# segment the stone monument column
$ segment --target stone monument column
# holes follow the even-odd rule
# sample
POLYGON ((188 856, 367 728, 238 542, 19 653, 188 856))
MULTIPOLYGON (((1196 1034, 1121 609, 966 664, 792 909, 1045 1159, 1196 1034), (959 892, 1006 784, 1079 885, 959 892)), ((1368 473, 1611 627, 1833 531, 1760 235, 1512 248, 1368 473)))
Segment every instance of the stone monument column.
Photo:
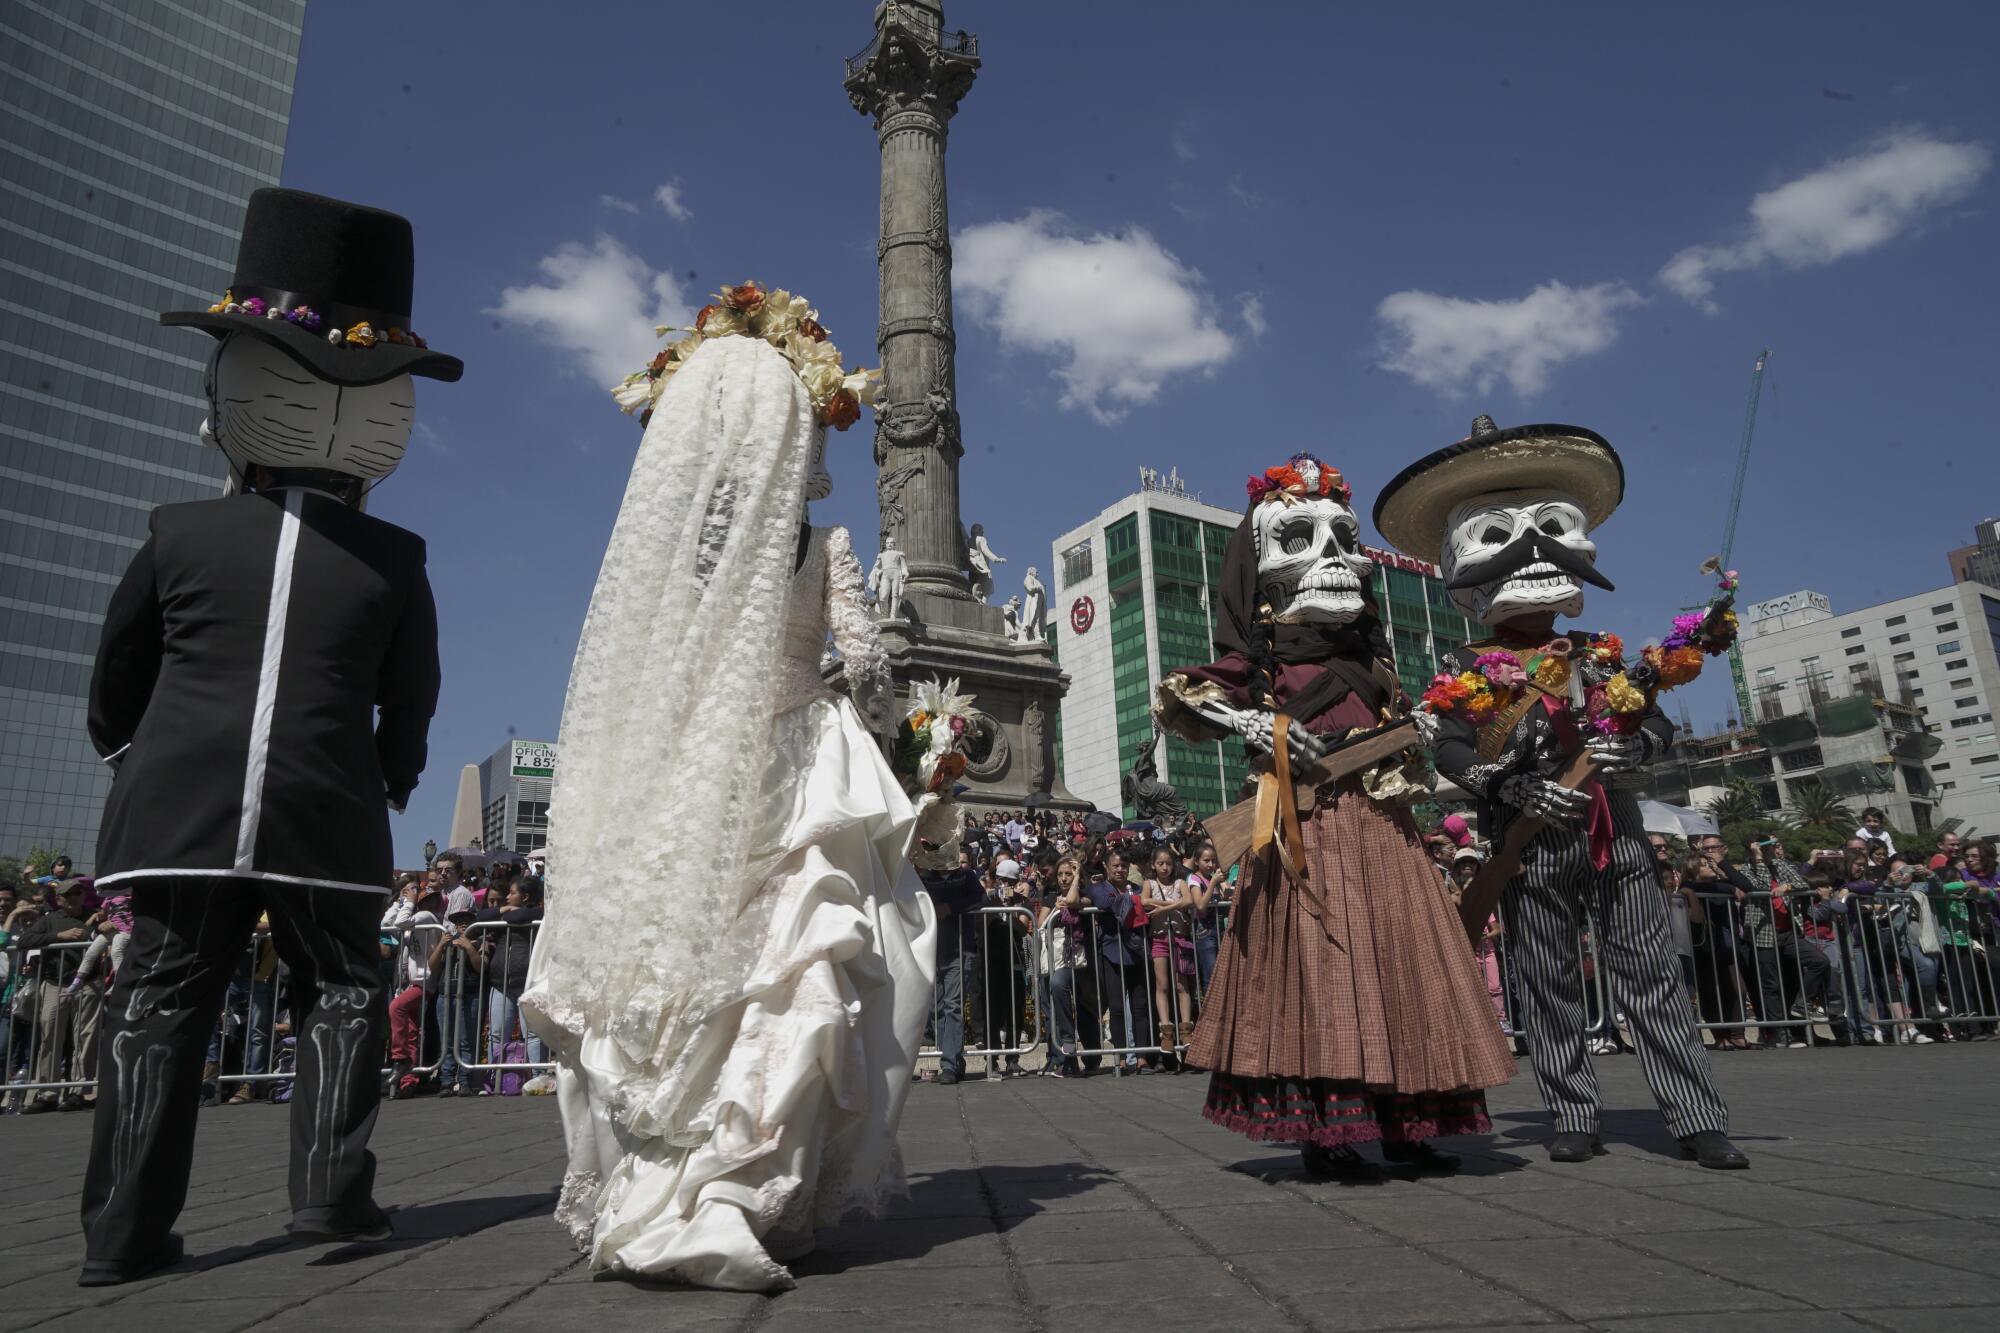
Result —
POLYGON ((903 605, 879 611, 882 640, 903 697, 913 681, 956 679, 976 700, 966 751, 966 804, 974 808, 1018 808, 1032 796, 1051 808, 1080 808, 1054 774, 1052 717, 1068 686, 1045 641, 1018 642, 1004 631, 1002 609, 973 594, 968 574, 967 535, 960 513, 959 470, 963 453, 957 404, 945 159, 948 125, 980 68, 976 37, 945 30, 941 0, 879 0, 872 42, 846 64, 844 87, 856 109, 874 121, 881 165, 879 350, 885 385, 875 408, 880 537, 894 538, 909 562, 903 605))
POLYGON ((921 617, 973 624, 967 617, 926 603, 971 600, 965 569, 964 535, 958 504, 958 471, 962 450, 956 402, 949 229, 944 158, 948 124, 980 68, 975 37, 945 31, 938 0, 884 0, 875 7, 875 40, 849 63, 844 85, 854 106, 875 122, 881 163, 878 346, 886 391, 878 406, 875 448, 882 537, 894 536, 909 559, 908 592, 921 617))

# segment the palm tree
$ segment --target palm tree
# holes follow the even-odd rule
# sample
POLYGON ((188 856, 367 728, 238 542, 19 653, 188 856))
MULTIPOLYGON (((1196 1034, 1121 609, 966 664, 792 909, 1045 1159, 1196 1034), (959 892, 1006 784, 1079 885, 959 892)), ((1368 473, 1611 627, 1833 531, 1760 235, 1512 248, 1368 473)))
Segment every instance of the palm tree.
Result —
POLYGON ((1809 783, 1795 789, 1788 812, 1791 821, 1796 827, 1815 826, 1836 830, 1853 827, 1857 822, 1857 817, 1839 796, 1818 783, 1809 783))
POLYGON ((1757 819, 1762 813, 1761 802, 1754 783, 1747 779, 1738 778, 1729 780, 1722 794, 1707 805, 1707 813, 1721 825, 1757 819))

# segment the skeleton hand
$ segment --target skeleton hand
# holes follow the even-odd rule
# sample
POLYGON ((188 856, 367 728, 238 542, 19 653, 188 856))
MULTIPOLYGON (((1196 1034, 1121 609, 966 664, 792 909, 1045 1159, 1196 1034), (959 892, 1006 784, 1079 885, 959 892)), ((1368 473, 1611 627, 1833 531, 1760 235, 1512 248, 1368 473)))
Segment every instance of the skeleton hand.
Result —
POLYGON ((1647 760, 1649 747, 1642 732, 1616 735, 1598 735, 1586 742, 1586 747, 1594 758, 1599 776, 1608 777, 1635 772, 1647 760))
POLYGON ((1589 811, 1590 798, 1582 793, 1565 788, 1555 782, 1525 774, 1516 774, 1502 781, 1498 794, 1500 801, 1530 815, 1561 823, 1573 823, 1589 811))
POLYGON ((1409 716, 1422 744, 1426 746, 1435 745, 1439 732, 1439 718, 1427 709, 1418 708, 1412 711, 1409 716))
MULTIPOLYGON (((1212 723, 1232 731, 1255 749, 1266 754, 1274 753, 1274 714, 1260 709, 1240 709, 1217 701, 1195 705, 1195 711, 1212 723)), ((1295 723, 1288 731, 1288 752, 1295 766, 1314 763, 1325 754, 1325 742, 1295 723)))

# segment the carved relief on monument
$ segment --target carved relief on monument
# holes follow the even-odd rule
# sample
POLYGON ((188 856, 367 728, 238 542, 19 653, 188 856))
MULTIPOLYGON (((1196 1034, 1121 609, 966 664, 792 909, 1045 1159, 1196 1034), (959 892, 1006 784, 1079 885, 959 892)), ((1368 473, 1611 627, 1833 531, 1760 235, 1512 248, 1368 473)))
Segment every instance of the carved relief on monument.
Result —
POLYGON ((1049 761, 1049 745, 1044 726, 1044 716, 1039 694, 1030 694, 1025 704, 1022 725, 1023 747, 1025 754, 1025 780, 1029 792, 1048 791, 1050 784, 1049 761))
POLYGON ((901 531, 907 513, 902 500, 902 492, 910 480, 925 471, 924 455, 913 451, 898 457, 893 464, 883 465, 878 478, 878 504, 880 511, 879 537, 886 541, 901 531))
POLYGON ((982 782, 994 782, 1006 772, 1011 758, 1011 749, 1004 729, 998 721, 985 712, 973 712, 959 749, 968 756, 966 774, 982 782))

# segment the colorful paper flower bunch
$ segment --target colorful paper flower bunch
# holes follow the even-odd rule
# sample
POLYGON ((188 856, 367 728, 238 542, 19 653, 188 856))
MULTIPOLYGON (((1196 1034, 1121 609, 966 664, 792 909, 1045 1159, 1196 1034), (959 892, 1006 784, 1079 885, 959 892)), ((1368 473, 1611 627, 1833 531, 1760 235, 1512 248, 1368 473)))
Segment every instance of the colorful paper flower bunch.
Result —
MULTIPOLYGON (((208 308, 208 313, 237 315, 289 322, 312 333, 320 330, 324 317, 308 305, 300 304, 287 309, 271 305, 261 298, 251 297, 238 300, 231 289, 208 308)), ((378 330, 365 320, 348 329, 330 328, 325 333, 331 344, 365 348, 371 348, 381 342, 427 348, 427 343, 413 332, 397 327, 378 330)))
POLYGON ((907 796, 916 797, 926 792, 946 796, 967 767, 967 757, 957 748, 968 732, 975 696, 959 693, 956 677, 943 685, 934 679, 913 684, 911 703, 895 739, 890 763, 907 796))
POLYGON ((1333 497, 1344 503, 1351 502, 1351 487, 1346 483, 1340 471, 1306 453, 1292 455, 1286 464, 1266 469, 1262 475, 1251 475, 1245 487, 1252 504, 1270 500, 1301 499, 1311 497, 1333 497))
MULTIPOLYGON (((1602 678, 1585 689, 1583 711, 1587 724, 1602 735, 1624 734, 1636 730, 1660 693, 1697 678, 1707 657, 1726 653, 1737 638, 1737 618, 1732 608, 1738 576, 1732 570, 1722 575, 1718 594, 1705 610, 1676 616, 1672 631, 1658 644, 1642 648, 1639 663, 1626 667, 1624 643, 1615 633, 1598 636, 1582 652, 1596 669, 1591 674, 1602 678)), ((1498 711, 1516 701, 1530 679, 1557 698, 1569 687, 1574 644, 1567 638, 1559 638, 1523 656, 1502 649, 1480 655, 1469 672, 1437 674, 1422 701, 1433 714, 1458 713, 1474 725, 1482 725, 1498 711)))
POLYGON ((658 353, 646 368, 629 376, 611 391, 623 412, 638 413, 644 425, 673 374, 688 361, 704 341, 724 335, 763 338, 787 358, 806 388, 819 424, 843 431, 858 420, 862 406, 874 406, 881 376, 880 369, 843 370, 839 352, 805 298, 752 281, 722 289, 697 314, 691 330, 659 325, 656 335, 685 334, 658 353))

